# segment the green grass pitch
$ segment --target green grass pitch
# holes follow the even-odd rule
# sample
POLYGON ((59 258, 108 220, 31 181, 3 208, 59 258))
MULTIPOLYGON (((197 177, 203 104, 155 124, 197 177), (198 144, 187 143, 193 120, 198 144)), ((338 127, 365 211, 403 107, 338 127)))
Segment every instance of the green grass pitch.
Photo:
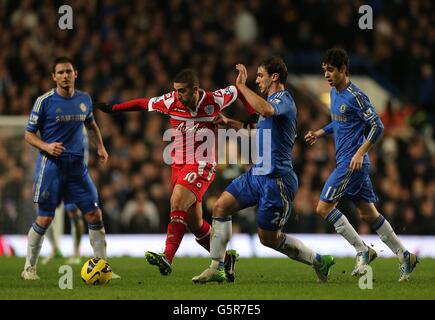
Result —
POLYGON ((331 271, 330 282, 323 284, 317 284, 315 274, 311 267, 287 259, 253 258, 241 258, 236 265, 236 283, 194 285, 190 279, 208 266, 210 259, 200 258, 175 258, 174 263, 174 271, 170 276, 164 277, 160 275, 156 267, 148 265, 144 259, 136 258, 113 258, 109 261, 114 271, 121 275, 122 280, 115 280, 104 286, 85 286, 80 277, 80 266, 73 266, 73 290, 61 290, 58 285, 59 279, 62 275, 58 273, 59 267, 63 264, 63 260, 57 260, 48 265, 38 267, 39 281, 25 281, 20 279, 24 258, 0 257, 0 299, 94 299, 136 299, 159 300, 277 300, 306 299, 435 299, 435 259, 421 259, 409 282, 401 283, 397 282, 399 276, 397 260, 379 258, 372 263, 374 279, 373 289, 361 290, 358 286, 358 279, 349 275, 354 263, 353 259, 337 259, 331 271))

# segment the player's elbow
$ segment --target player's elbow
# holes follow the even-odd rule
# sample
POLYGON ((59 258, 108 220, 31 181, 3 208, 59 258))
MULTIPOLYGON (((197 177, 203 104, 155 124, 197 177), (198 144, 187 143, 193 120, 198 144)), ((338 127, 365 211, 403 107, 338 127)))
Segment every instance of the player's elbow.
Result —
POLYGON ((24 138, 27 143, 30 143, 31 139, 31 137, 32 133, 26 130, 24 134, 24 138))
POLYGON ((275 110, 268 102, 262 109, 259 113, 261 113, 259 114, 265 118, 273 116, 275 114, 275 110))

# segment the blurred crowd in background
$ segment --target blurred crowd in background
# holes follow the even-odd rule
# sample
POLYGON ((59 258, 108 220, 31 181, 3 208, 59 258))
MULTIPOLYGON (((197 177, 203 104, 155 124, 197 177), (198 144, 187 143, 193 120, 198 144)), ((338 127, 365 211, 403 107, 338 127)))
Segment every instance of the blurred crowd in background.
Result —
MULTIPOLYGON (((258 62, 267 55, 278 54, 286 60, 290 75, 301 73, 320 73, 320 59, 326 49, 337 45, 347 49, 351 58, 351 74, 362 73, 373 77, 402 102, 383 106, 381 117, 386 129, 383 138, 370 152, 374 188, 380 199, 377 207, 399 234, 435 234, 435 208, 434 77, 435 3, 431 1, 375 1, 300 1, 280 0, 276 1, 188 0, 151 1, 80 0, 70 1, 74 11, 74 30, 60 30, 58 26, 58 8, 69 1, 14 1, 0 0, 0 115, 28 115, 36 98, 52 88, 51 69, 54 57, 64 55, 72 56, 79 73, 76 88, 90 93, 94 101, 117 102, 139 97, 153 97, 172 90, 172 77, 185 66, 195 68, 200 76, 200 86, 206 90, 214 90, 234 83, 236 77, 235 64, 241 62, 248 66, 249 84, 253 89, 258 62), (363 3, 372 6, 374 13, 374 30, 358 29, 358 9, 363 3)), ((162 139, 163 130, 170 128, 168 118, 158 113, 138 112, 110 115, 94 111, 110 156, 109 165, 101 167, 95 159, 95 150, 91 148, 90 171, 99 192, 107 233, 164 233, 169 219, 170 167, 163 162, 162 155, 167 142, 162 139)), ((298 136, 293 153, 294 165, 300 181, 300 188, 293 205, 293 213, 284 230, 288 232, 333 232, 332 228, 314 213, 323 184, 335 166, 335 150, 331 136, 309 148, 302 140, 308 130, 321 128, 330 121, 327 108, 318 101, 306 97, 303 88, 289 86, 298 106, 298 136)), ((31 200, 35 151, 26 144, 21 133, 16 136, 0 135, 0 233, 26 233, 35 216, 35 211, 31 200)), ((211 221, 211 209, 217 197, 232 179, 245 171, 246 165, 219 165, 216 179, 203 200, 205 218, 211 221)), ((251 208, 234 217, 234 232, 256 233, 256 210, 251 208)), ((343 199, 339 204, 361 233, 371 233, 369 227, 358 219, 352 204, 343 199)), ((226 110, 226 115, 238 119, 246 119, 246 113, 240 103, 226 110)))

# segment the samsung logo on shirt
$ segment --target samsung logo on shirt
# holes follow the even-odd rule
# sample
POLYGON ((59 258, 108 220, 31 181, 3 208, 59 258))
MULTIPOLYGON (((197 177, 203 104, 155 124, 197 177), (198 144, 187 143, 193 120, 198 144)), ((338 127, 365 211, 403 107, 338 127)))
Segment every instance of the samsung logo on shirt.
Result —
POLYGON ((347 117, 342 115, 338 115, 333 113, 331 113, 331 117, 333 121, 334 120, 338 122, 347 122, 347 117))
POLYGON ((79 121, 84 122, 86 119, 86 115, 66 115, 62 116, 56 116, 56 122, 66 122, 79 121))

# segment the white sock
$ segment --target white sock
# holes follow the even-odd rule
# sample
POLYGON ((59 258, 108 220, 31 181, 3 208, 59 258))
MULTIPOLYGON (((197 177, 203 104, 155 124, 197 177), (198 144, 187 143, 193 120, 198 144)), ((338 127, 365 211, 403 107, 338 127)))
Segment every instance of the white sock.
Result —
POLYGON ((355 248, 357 252, 364 252, 368 250, 367 246, 364 243, 358 234, 349 222, 348 220, 338 209, 334 208, 328 215, 325 220, 326 220, 333 225, 336 231, 340 234, 355 248))
POLYGON ((213 218, 212 227, 212 231, 210 241, 210 254, 212 261, 210 267, 215 269, 223 267, 227 245, 232 235, 232 222, 231 218, 213 218))
POLYGON ((89 229, 89 235, 90 243, 93 249, 94 253, 94 258, 101 258, 105 260, 107 260, 107 256, 106 249, 107 244, 105 238, 105 230, 103 226, 103 222, 101 221, 100 223, 94 224, 90 224, 88 225, 89 229))
POLYGON ((79 257, 80 255, 79 250, 81 239, 84 229, 84 224, 82 218, 79 216, 71 219, 71 231, 73 238, 74 256, 79 257))
POLYGON ((390 248, 392 252, 398 256, 400 261, 404 260, 403 259, 403 254, 406 250, 395 233, 390 224, 382 215, 378 215, 380 216, 371 224, 372 229, 376 231, 380 237, 381 240, 390 248))
POLYGON ((40 226, 35 222, 34 222, 31 227, 28 233, 27 255, 25 264, 24 269, 27 269, 27 267, 32 266, 32 267, 36 266, 41 248, 44 240, 44 236, 46 229, 40 226))
POLYGON ((286 255, 290 258, 297 261, 310 265, 320 265, 321 261, 321 256, 317 254, 312 250, 306 246, 303 242, 286 234, 282 234, 283 237, 281 242, 276 249, 278 251, 286 255))

